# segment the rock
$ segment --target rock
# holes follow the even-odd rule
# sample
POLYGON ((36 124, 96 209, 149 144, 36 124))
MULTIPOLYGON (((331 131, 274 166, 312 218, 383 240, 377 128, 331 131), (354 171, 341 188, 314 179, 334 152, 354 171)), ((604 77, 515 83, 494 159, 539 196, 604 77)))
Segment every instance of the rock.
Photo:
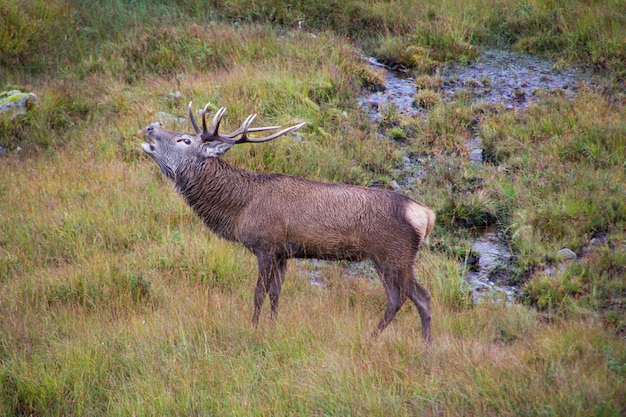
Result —
POLYGON ((187 119, 183 117, 179 117, 166 112, 158 112, 155 116, 155 120, 166 126, 170 126, 178 124, 179 125, 186 125, 187 119))
POLYGON ((479 165, 483 163, 483 149, 479 148, 476 148, 471 150, 470 155, 470 162, 474 163, 479 165))
POLYGON ((167 94, 167 99, 173 101, 177 101, 181 99, 182 99, 183 96, 181 92, 180 91, 176 91, 167 94))
POLYGON ((581 254, 582 256, 586 256, 593 252, 595 249, 601 246, 607 245, 607 243, 608 235, 605 234, 591 239, 590 238, 589 245, 585 246, 581 249, 581 254))
POLYGON ((389 183, 389 185, 392 189, 393 190, 397 192, 401 190, 401 186, 399 184, 396 180, 391 180, 389 183))
POLYGON ((494 288, 488 284, 484 282, 479 281, 475 281, 477 282, 474 282, 474 291, 481 293, 489 292, 494 288))
POLYGON ((589 243, 590 243, 591 246, 598 246, 605 245, 607 242, 607 237, 605 234, 604 236, 596 237, 591 239, 589 243))
POLYGON ((17 115, 24 114, 34 109, 37 103, 37 96, 33 93, 25 93, 18 90, 13 90, 0 93, 0 113, 10 113, 12 118, 17 115))
POLYGON ((577 255, 573 251, 568 248, 561 248, 557 253, 558 256, 562 257, 567 260, 573 260, 577 259, 577 255))

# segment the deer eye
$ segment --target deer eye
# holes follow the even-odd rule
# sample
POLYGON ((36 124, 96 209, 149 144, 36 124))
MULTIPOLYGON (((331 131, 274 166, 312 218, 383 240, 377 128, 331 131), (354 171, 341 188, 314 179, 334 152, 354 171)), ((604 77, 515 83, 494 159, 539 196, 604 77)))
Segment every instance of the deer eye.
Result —
POLYGON ((191 144, 191 140, 188 138, 180 138, 175 141, 177 142, 181 142, 182 140, 185 144, 189 145, 191 144))

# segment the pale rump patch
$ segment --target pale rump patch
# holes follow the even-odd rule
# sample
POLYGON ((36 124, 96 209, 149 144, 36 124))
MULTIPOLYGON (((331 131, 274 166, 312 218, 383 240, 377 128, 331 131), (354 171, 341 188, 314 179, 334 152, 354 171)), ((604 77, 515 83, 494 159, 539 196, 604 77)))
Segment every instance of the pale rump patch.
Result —
POLYGON ((429 244, 429 236, 433 229, 435 224, 435 213, 430 209, 415 202, 410 202, 406 207, 406 217, 409 222, 420 235, 422 242, 429 244))

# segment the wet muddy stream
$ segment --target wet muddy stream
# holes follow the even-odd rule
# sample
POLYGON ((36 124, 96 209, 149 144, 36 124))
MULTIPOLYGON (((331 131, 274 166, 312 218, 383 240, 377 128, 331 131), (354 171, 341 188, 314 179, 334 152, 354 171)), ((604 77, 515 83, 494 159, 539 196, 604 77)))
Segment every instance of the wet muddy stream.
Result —
POLYGON ((490 276, 493 271, 500 267, 505 267, 512 256, 509 248, 499 236, 497 230, 491 228, 480 233, 472 239, 472 253, 478 254, 478 258, 477 263, 470 268, 465 278, 472 288, 472 294, 474 303, 478 303, 485 299, 487 299, 497 302, 504 302, 509 303, 513 302, 522 294, 519 288, 498 284, 493 281, 490 276))
MULTIPOLYGON (((472 103, 503 104, 508 110, 521 110, 537 99, 537 91, 548 91, 558 94, 573 96, 582 82, 593 83, 591 76, 582 70, 574 67, 563 69, 555 69, 553 63, 531 55, 521 55, 506 51, 490 50, 482 53, 475 63, 465 66, 453 66, 442 71, 438 76, 442 78, 438 90, 445 100, 453 100, 460 95, 472 103)), ((478 260, 465 277, 471 287, 475 303, 487 299, 507 302, 514 302, 521 293, 520 289, 496 284, 489 278, 497 268, 505 268, 511 256, 510 249, 495 229, 488 229, 474 237, 471 241, 473 253, 478 254, 478 260)), ((386 81, 383 91, 365 92, 358 98, 358 103, 369 116, 372 122, 378 122, 383 116, 385 110, 391 105, 398 114, 414 117, 427 117, 426 113, 415 106, 413 97, 417 92, 416 81, 405 72, 395 71, 382 65, 372 58, 365 58, 372 68, 382 71, 386 81)), ((405 179, 391 185, 398 191, 411 188, 410 179, 419 174, 419 166, 406 156, 404 169, 412 175, 398 176, 405 179)), ((473 137, 466 143, 472 163, 482 164, 482 145, 479 137, 473 137)))
MULTIPOLYGON (((504 104, 508 109, 522 109, 532 102, 537 100, 536 93, 540 91, 548 91, 573 96, 582 82, 594 83, 592 75, 578 67, 570 67, 557 70, 552 62, 530 55, 521 55, 506 51, 490 50, 482 53, 477 61, 467 66, 454 65, 445 69, 435 76, 441 78, 441 85, 436 88, 448 100, 452 100, 458 94, 467 94, 472 103, 504 104)), ((417 93, 415 81, 407 72, 394 70, 378 62, 372 58, 363 58, 374 68, 384 72, 385 80, 384 91, 366 92, 358 98, 358 102, 375 122, 381 119, 381 109, 388 105, 396 106, 398 114, 413 116, 424 113, 413 105, 413 95, 417 93)))

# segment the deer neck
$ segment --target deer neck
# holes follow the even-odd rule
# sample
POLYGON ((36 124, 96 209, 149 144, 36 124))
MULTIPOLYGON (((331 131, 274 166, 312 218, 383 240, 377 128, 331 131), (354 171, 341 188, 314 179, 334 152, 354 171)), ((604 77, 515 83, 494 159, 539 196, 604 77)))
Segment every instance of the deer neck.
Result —
POLYGON ((209 229, 220 236, 229 240, 235 240, 234 230, 239 220, 240 215, 251 199, 253 194, 252 179, 253 174, 233 166, 219 158, 210 158, 199 164, 195 164, 176 174, 175 187, 194 211, 204 222, 209 229))

